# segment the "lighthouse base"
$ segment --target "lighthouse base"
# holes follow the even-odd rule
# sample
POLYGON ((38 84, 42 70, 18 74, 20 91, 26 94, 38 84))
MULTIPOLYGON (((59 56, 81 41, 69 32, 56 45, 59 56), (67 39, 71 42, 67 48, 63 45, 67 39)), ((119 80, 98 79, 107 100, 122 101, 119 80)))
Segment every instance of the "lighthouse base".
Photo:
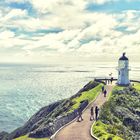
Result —
POLYGON ((125 86, 126 87, 130 85, 131 83, 130 82, 123 84, 125 83, 121 83, 117 82, 117 85, 121 86, 125 86))

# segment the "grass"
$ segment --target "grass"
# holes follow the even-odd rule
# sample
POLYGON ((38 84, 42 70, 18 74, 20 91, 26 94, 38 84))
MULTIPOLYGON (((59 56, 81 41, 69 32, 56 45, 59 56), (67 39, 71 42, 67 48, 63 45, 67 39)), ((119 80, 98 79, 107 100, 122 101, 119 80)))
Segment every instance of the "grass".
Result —
POLYGON ((109 94, 107 98, 109 99, 107 100, 111 99, 113 91, 118 90, 122 90, 126 87, 122 86, 119 86, 117 84, 109 94))
POLYGON ((69 111, 69 113, 78 108, 80 104, 80 102, 84 100, 88 100, 89 103, 94 100, 95 100, 95 99, 99 94, 101 91, 101 87, 102 89, 103 84, 99 84, 99 85, 92 89, 88 91, 82 92, 80 97, 78 97, 72 100, 72 101, 74 104, 69 111))
POLYGON ((101 140, 124 140, 122 138, 111 133, 108 133, 108 130, 116 132, 114 131, 116 131, 118 130, 114 128, 110 125, 105 124, 100 121, 97 121, 94 125, 93 129, 94 128, 93 130, 92 128, 93 133, 101 140))
POLYGON ((14 139, 15 140, 49 140, 49 138, 29 138, 28 135, 24 135, 26 136, 22 136, 18 138, 14 139))
POLYGON ((135 85, 133 87, 137 90, 139 90, 140 92, 140 83, 132 83, 135 85))
POLYGON ((115 90, 122 90, 126 87, 117 85, 112 89, 115 90))

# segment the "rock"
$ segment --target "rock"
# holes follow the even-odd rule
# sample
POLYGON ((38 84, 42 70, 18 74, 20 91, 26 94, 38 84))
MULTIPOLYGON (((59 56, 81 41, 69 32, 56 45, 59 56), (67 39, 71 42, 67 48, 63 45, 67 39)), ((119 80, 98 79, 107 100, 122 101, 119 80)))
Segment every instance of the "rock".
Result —
MULTIPOLYGON (((56 131, 64 125, 68 123, 73 120, 73 119, 77 117, 77 110, 71 113, 67 114, 67 116, 61 116, 61 115, 56 117, 53 123, 49 123, 46 127, 45 124, 42 128, 41 126, 43 125, 40 125, 40 127, 34 131, 32 131, 29 135, 29 137, 34 138, 38 138, 49 137, 53 135, 56 131)), ((88 100, 83 100, 80 105, 80 106, 81 111, 85 110, 84 109, 88 104, 88 100)))
POLYGON ((81 89, 80 92, 88 91, 92 89, 98 85, 100 83, 98 82, 97 82, 93 81, 95 82, 92 81, 90 82, 81 89))
POLYGON ((123 123, 123 124, 127 126, 131 126, 135 124, 135 122, 132 118, 128 117, 126 118, 124 118, 123 123))
POLYGON ((43 127, 42 129, 36 130, 30 133, 29 136, 29 137, 34 138, 42 138, 47 137, 53 135, 52 131, 53 132, 52 128, 53 130, 53 127, 51 126, 47 126, 49 127, 43 127))
POLYGON ((3 132, 0 133, 0 140, 3 140, 1 139, 5 137, 9 134, 8 133, 3 131, 3 132))
POLYGON ((140 117, 140 110, 136 110, 136 114, 140 117))

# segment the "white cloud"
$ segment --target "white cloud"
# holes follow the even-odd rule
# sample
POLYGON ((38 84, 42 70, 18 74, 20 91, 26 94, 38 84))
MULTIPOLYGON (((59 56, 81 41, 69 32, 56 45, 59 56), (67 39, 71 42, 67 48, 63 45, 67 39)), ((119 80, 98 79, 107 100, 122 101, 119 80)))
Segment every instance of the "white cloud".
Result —
POLYGON ((14 9, 10 9, 8 10, 2 14, 2 17, 0 19, 0 28, 4 28, 4 29, 8 27, 15 27, 16 26, 18 28, 20 27, 15 25, 19 22, 17 21, 20 20, 23 18, 27 17, 27 11, 26 10, 14 9))
POLYGON ((16 9, 12 9, 5 17, 5 19, 15 18, 20 17, 24 18, 22 17, 27 16, 27 11, 25 10, 16 9))
POLYGON ((14 38, 15 35, 16 34, 10 31, 2 31, 4 32, 0 32, 0 40, 9 39, 10 38, 14 38))
POLYGON ((73 39, 79 32, 79 30, 66 30, 64 31, 56 34, 54 33, 50 34, 40 37, 35 37, 34 39, 38 40, 37 41, 29 43, 29 44, 24 47, 25 50, 30 50, 43 47, 46 48, 51 49, 49 50, 53 50, 55 49, 60 52, 65 52, 63 51, 68 49, 66 44, 65 43, 69 41, 73 40, 73 39))
MULTIPOLYGON (((90 56, 94 56, 98 54, 109 55, 111 54, 122 53, 122 51, 126 51, 130 54, 138 54, 140 50, 140 43, 139 39, 140 35, 140 24, 136 24, 140 22, 140 12, 136 11, 129 10, 118 13, 110 14, 112 13, 94 12, 90 12, 85 10, 86 4, 90 2, 101 4, 108 2, 111 2, 111 0, 70 0, 54 0, 50 1, 40 0, 32 0, 30 1, 38 12, 36 16, 29 16, 26 10, 14 9, 8 9, 4 14, 0 10, 0 26, 1 30, 0 35, 0 49, 5 48, 16 49, 14 56, 23 59, 27 60, 27 58, 38 59, 42 60, 44 59, 53 58, 60 57, 60 55, 66 56, 77 57, 81 56, 85 57, 90 56), (44 33, 40 34, 35 31, 41 30, 48 29, 56 29, 54 28, 62 29, 62 31, 57 33, 44 33), (10 28, 15 29, 15 28, 22 32, 15 32, 10 31, 10 28), (120 28, 120 30, 117 29, 120 28)), ((15 0, 7 0, 10 2, 17 1, 15 0)), ((25 1, 19 0, 20 3, 25 1)))
POLYGON ((73 10, 75 9, 79 10, 84 9, 87 3, 87 1, 85 0, 75 0, 77 1, 73 0, 69 1, 70 0, 54 0, 48 1, 42 0, 36 1, 38 0, 31 0, 31 2, 35 9, 36 8, 39 12, 44 13, 48 13, 46 12, 59 14, 65 12, 66 9, 67 12, 71 12, 72 8, 73 10))

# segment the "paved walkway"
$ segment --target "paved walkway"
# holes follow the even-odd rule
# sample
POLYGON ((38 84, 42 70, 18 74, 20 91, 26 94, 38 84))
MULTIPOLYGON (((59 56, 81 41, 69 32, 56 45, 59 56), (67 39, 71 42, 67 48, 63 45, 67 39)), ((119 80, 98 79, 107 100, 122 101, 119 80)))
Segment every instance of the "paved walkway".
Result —
MULTIPOLYGON (((103 96, 103 93, 100 93, 97 98, 93 103, 94 104, 90 104, 87 109, 83 112, 83 117, 84 121, 80 122, 75 121, 70 124, 69 125, 65 127, 57 133, 54 139, 55 140, 93 140, 93 139, 90 134, 90 130, 93 123, 93 121, 90 121, 90 110, 91 106, 95 106, 97 105, 98 107, 102 106, 106 101, 108 99, 103 96)), ((112 91, 113 85, 107 85, 106 88, 107 89, 107 93, 110 93, 112 91)))

